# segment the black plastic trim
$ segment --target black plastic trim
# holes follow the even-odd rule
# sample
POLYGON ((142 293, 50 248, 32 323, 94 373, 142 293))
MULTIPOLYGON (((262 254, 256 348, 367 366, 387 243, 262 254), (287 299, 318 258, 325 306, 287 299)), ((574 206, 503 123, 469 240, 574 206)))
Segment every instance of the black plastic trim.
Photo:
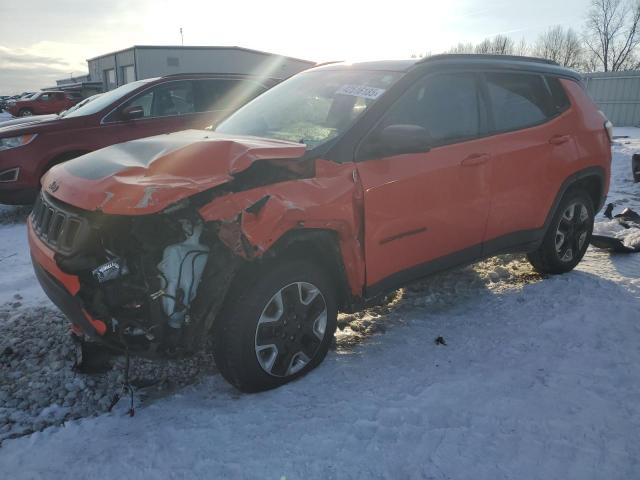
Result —
POLYGON ((44 291, 51 301, 61 310, 63 314, 87 336, 92 339, 102 341, 102 338, 84 315, 81 301, 69 293, 61 283, 39 265, 32 257, 32 262, 35 274, 44 291))

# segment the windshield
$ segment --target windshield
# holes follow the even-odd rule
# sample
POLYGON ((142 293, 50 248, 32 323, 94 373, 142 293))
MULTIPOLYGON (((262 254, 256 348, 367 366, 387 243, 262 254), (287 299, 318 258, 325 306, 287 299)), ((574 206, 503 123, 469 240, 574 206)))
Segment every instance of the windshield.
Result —
POLYGON ((91 115, 102 110, 139 87, 144 84, 157 79, 147 79, 126 84, 108 92, 102 94, 93 101, 89 102, 76 110, 67 112, 64 116, 67 118, 91 115))
POLYGON ((101 96, 103 94, 96 94, 81 101, 75 105, 64 111, 59 114, 59 117, 65 117, 69 114, 75 111, 101 96))
POLYGON ((216 128, 217 132, 231 134, 256 136, 303 143, 311 150, 339 136, 402 75, 397 72, 352 70, 318 70, 297 75, 266 92, 233 114, 216 128))

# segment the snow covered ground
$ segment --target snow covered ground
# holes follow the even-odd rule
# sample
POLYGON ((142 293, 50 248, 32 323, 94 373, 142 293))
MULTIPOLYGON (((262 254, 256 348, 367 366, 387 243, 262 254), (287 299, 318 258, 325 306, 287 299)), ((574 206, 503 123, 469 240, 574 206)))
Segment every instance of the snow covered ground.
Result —
POLYGON ((5 120, 10 120, 14 118, 9 112, 5 111, 0 111, 0 122, 7 121, 5 120))
MULTIPOLYGON (((125 415, 126 404, 113 413, 73 421, 3 443, 0 452, 2 478, 141 478, 279 478, 570 479, 639 479, 640 475, 640 255, 613 256, 591 248, 577 270, 566 275, 541 279, 520 256, 503 256, 430 278, 399 293, 392 304, 343 318, 335 349, 315 372, 296 382, 271 392, 254 395, 240 395, 215 374, 203 374, 197 382, 161 399, 142 403, 133 419, 125 415), (437 336, 442 336, 447 345, 435 345, 437 336)), ((43 309, 46 301, 34 285, 23 240, 24 224, 0 225, 0 301, 18 302, 17 315, 23 309, 43 309)), ((640 150, 640 128, 615 132, 634 138, 617 140, 610 197, 618 212, 624 205, 640 212, 640 184, 631 183, 630 154, 640 150)), ((629 237, 599 214, 597 229, 629 237)), ((59 406, 43 406, 43 416, 59 414, 59 406)))

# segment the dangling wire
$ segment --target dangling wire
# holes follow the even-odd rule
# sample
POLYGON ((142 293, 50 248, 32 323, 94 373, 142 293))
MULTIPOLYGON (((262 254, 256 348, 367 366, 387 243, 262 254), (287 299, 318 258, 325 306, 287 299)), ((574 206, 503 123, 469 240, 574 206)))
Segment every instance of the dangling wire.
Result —
POLYGON ((128 394, 130 398, 130 407, 127 413, 131 417, 135 416, 134 401, 134 391, 132 386, 129 381, 130 360, 130 356, 128 348, 125 351, 125 357, 124 380, 120 392, 114 393, 110 406, 108 408, 108 412, 111 412, 112 410, 122 397, 128 394))

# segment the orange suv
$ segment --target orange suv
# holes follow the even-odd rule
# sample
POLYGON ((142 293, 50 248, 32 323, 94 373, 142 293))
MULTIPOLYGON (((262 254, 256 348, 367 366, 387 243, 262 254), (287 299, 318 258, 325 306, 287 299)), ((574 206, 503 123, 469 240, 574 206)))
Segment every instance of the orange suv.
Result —
POLYGON ((43 180, 42 192, 29 219, 29 240, 35 271, 45 291, 72 322, 73 332, 87 341, 99 341, 115 350, 150 355, 188 354, 211 338, 216 363, 224 378, 247 393, 272 388, 305 374, 324 359, 335 331, 337 312, 358 310, 372 299, 428 274, 504 252, 525 252, 537 271, 562 274, 574 268, 588 248, 595 215, 609 190, 611 125, 588 97, 577 73, 539 59, 501 56, 443 55, 420 60, 324 65, 297 75, 253 100, 210 131, 191 130, 114 145, 53 167, 43 180))

